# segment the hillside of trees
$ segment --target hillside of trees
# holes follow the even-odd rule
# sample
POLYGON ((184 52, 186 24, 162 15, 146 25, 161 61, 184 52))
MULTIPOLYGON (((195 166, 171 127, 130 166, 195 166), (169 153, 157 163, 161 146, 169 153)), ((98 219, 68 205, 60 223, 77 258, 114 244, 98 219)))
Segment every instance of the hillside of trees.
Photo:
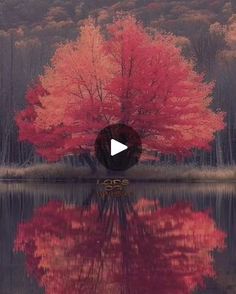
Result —
MULTIPOLYGON (((195 151, 193 157, 187 161, 199 164, 209 164, 213 165, 234 164, 236 160, 236 86, 234 79, 236 72, 236 1, 218 0, 211 1, 207 0, 185 0, 181 1, 151 0, 126 0, 122 1, 106 0, 91 1, 61 0, 52 1, 46 0, 0 0, 0 164, 24 164, 41 161, 30 144, 18 142, 18 130, 14 120, 16 112, 24 108, 27 88, 31 85, 39 74, 43 73, 44 68, 49 62, 58 44, 74 39, 78 36, 79 28, 89 16, 95 18, 97 23, 104 25, 110 22, 118 12, 131 12, 136 18, 143 22, 149 32, 158 32, 172 33, 177 36, 176 41, 177 45, 181 47, 185 56, 194 61, 197 71, 204 73, 206 81, 215 81, 214 98, 214 109, 227 112, 225 120, 227 124, 225 131, 218 133, 211 152, 195 151)), ((162 160, 166 162, 173 162, 173 158, 169 156, 163 156, 162 160)))

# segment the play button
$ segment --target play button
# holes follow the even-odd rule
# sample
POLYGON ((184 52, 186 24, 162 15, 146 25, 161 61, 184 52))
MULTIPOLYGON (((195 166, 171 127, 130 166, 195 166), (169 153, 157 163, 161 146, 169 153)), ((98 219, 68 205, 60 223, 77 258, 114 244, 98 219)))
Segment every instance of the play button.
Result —
POLYGON ((95 150, 96 156, 99 162, 109 170, 118 171, 123 171, 129 168, 138 163, 142 150, 142 146, 140 138, 136 131, 130 127, 126 125, 122 124, 115 124, 107 127, 100 131, 97 137, 95 144, 95 150))
POLYGON ((125 145, 121 143, 114 139, 112 139, 111 142, 111 156, 114 156, 120 153, 120 152, 124 152, 123 151, 128 149, 128 146, 125 145))

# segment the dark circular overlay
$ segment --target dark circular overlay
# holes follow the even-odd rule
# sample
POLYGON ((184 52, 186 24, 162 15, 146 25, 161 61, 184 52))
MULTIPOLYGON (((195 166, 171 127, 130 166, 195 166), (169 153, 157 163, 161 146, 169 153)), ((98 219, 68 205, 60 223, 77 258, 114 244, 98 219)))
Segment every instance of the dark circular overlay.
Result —
POLYGON ((110 125, 102 130, 100 132, 97 137, 95 144, 95 150, 96 156, 99 162, 108 169, 114 171, 123 171, 128 169, 137 164, 140 158, 142 151, 142 145, 141 140, 137 132, 130 127, 126 125, 122 124, 113 124, 115 125, 110 125), (111 140, 113 139, 127 146, 127 149, 111 157, 111 140))

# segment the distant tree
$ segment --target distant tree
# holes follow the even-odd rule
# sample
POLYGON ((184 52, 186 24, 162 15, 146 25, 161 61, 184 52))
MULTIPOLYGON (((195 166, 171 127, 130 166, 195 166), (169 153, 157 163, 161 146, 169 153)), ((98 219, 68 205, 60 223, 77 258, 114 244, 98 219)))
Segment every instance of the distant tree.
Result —
POLYGON ((58 48, 52 60, 52 64, 39 79, 44 94, 38 93, 37 102, 28 104, 34 113, 31 123, 36 135, 26 131, 25 126, 27 119, 24 115, 24 111, 18 115, 17 121, 20 131, 20 140, 27 140, 36 146, 37 151, 49 160, 56 160, 65 155, 84 152, 93 152, 95 139, 99 130, 112 123, 122 123, 132 126, 142 137, 144 152, 155 151, 166 154, 173 154, 179 156, 189 156, 193 148, 208 150, 216 132, 224 128, 223 113, 215 113, 210 108, 213 84, 208 84, 203 81, 203 76, 196 73, 193 69, 193 65, 184 59, 180 49, 176 47, 174 37, 166 36, 158 34, 154 37, 149 36, 140 24, 131 16, 118 18, 113 24, 107 26, 108 40, 101 33, 101 28, 95 25, 92 20, 88 20, 81 30, 80 37, 74 42, 70 42, 58 48), (50 140, 50 149, 45 148, 45 143, 50 140), (37 140, 37 135, 42 136, 41 140, 37 140), (42 135, 46 133, 46 140, 42 135))
POLYGON ((231 1, 232 8, 235 13, 236 9, 236 0, 231 0, 230 3, 231 1))

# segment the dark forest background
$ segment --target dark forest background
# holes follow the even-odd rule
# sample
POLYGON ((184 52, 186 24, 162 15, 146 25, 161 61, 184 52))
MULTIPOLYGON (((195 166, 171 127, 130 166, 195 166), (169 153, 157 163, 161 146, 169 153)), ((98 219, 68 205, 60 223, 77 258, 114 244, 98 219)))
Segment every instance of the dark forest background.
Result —
MULTIPOLYGON (((213 108, 227 112, 226 120, 227 126, 225 130, 217 135, 211 152, 195 151, 193 157, 186 161, 202 165, 213 165, 234 164, 236 160, 236 84, 235 80, 236 74, 236 0, 229 1, 225 0, 178 0, 174 1, 168 0, 126 0, 122 1, 108 0, 88 0, 84 1, 72 0, 0 0, 0 165, 18 164, 22 165, 33 162, 38 162, 42 160, 35 153, 33 147, 26 143, 19 143, 17 139, 17 129, 14 119, 16 112, 25 107, 25 94, 28 88, 43 70, 50 60, 58 43, 77 38, 80 27, 88 16, 94 17, 99 24, 105 24, 110 22, 117 12, 122 11, 130 12, 143 22, 150 32, 159 31, 176 34, 177 38, 177 45, 181 46, 186 57, 195 61, 197 71, 204 72, 207 81, 215 80, 216 84, 214 94, 213 108)), ((169 163, 173 163, 173 158, 166 156, 161 159, 169 163)))

